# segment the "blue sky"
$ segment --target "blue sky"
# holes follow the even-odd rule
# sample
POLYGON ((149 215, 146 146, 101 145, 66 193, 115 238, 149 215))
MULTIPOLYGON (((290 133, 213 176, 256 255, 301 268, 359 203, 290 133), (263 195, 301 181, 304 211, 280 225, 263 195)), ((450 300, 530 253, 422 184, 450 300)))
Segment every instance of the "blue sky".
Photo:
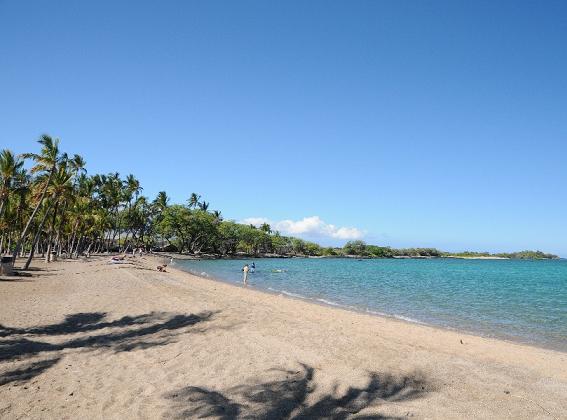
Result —
POLYGON ((300 236, 338 245, 350 237, 362 237, 369 242, 395 246, 433 246, 450 250, 506 251, 532 248, 567 255, 567 47, 567 1, 293 1, 41 2, 0 0, 0 146, 19 152, 34 150, 38 136, 45 132, 61 138, 63 150, 84 155, 90 173, 115 171, 137 175, 149 197, 164 189, 179 203, 195 190, 229 219, 263 218, 300 236))

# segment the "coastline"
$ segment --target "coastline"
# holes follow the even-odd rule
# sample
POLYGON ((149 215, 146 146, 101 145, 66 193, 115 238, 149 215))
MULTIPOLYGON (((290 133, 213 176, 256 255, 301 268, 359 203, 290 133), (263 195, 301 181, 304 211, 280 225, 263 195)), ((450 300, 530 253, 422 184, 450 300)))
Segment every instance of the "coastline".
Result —
MULTIPOLYGON (((523 345, 539 349, 554 351, 567 354, 567 347, 556 342, 543 342, 516 335, 507 335, 500 332, 491 332, 447 324, 437 324, 420 319, 416 319, 395 313, 390 313, 345 304, 326 299, 307 296, 288 290, 265 287, 260 284, 248 283, 247 289, 271 295, 281 296, 301 301, 310 304, 314 304, 351 312, 403 322, 416 325, 421 325, 436 329, 463 334, 470 336, 506 342, 506 343, 523 345)), ((208 280, 222 283, 234 287, 242 287, 241 281, 224 279, 205 272, 199 273, 198 270, 193 271, 185 268, 181 265, 168 266, 182 273, 208 280)), ((454 257, 458 259, 487 260, 510 260, 509 258, 495 257, 454 257)), ((181 260, 199 260, 199 258, 180 258, 173 253, 166 257, 181 260)), ((414 259, 431 259, 424 257, 418 257, 414 259)), ((248 260, 240 258, 234 258, 243 261, 248 260)), ((156 255, 158 260, 163 257, 156 255)), ((453 257, 440 257, 444 259, 453 257)))
POLYGON ((0 336, 0 378, 11 380, 0 387, 0 413, 7 417, 91 417, 97 413, 107 418, 147 418, 180 416, 195 417, 209 413, 222 413, 207 405, 214 392, 217 410, 239 407, 241 415, 260 413, 245 411, 289 402, 296 411, 309 414, 322 407, 335 414, 347 409, 349 414, 438 418, 561 418, 567 403, 567 357, 565 353, 336 308, 200 277, 172 267, 166 274, 155 271, 156 258, 129 259, 127 264, 106 264, 107 258, 98 257, 88 261, 58 262, 48 266, 42 263, 28 278, 0 282, 0 325, 11 334, 0 336), (262 390, 281 399, 265 401, 260 406, 246 397, 262 390), (25 367, 49 362, 53 365, 38 372, 25 367), (365 395, 344 405, 346 395, 365 395), (69 314, 81 314, 80 323, 68 319, 69 314), (27 345, 15 345, 21 331, 27 345))
POLYGON ((197 255, 193 254, 183 254, 175 252, 155 251, 149 254, 158 257, 163 257, 187 260, 219 260, 258 259, 291 259, 295 258, 316 259, 358 259, 362 260, 367 259, 415 259, 419 260, 424 259, 456 259, 479 260, 510 260, 533 261, 542 261, 564 259, 560 257, 556 258, 516 258, 493 256, 467 256, 453 255, 431 256, 394 256, 388 257, 370 256, 348 255, 335 255, 331 256, 327 255, 323 256, 301 255, 273 254, 249 254, 243 253, 231 255, 201 254, 197 255))

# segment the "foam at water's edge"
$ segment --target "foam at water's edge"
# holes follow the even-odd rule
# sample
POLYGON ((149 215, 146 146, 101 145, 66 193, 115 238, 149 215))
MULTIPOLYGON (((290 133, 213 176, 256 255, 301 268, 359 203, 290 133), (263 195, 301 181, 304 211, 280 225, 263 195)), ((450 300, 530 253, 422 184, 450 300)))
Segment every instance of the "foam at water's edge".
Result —
POLYGON ((343 305, 342 305, 338 303, 328 300, 321 298, 316 298, 315 300, 319 302, 321 302, 327 305, 341 307, 347 307, 349 306, 343 305))
POLYGON ((284 290, 279 290, 268 287, 268 290, 278 293, 279 293, 292 297, 307 300, 311 300, 311 299, 302 295, 290 292, 288 292, 284 290))

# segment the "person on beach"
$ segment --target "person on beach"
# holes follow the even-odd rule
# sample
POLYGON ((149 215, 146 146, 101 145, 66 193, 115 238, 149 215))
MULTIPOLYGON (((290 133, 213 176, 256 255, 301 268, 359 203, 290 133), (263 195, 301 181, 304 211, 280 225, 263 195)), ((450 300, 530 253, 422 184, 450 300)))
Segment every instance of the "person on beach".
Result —
POLYGON ((246 286, 247 283, 247 280, 249 269, 248 263, 247 265, 246 263, 242 269, 243 273, 243 282, 246 286))
POLYGON ((157 270, 160 272, 167 272, 166 270, 167 264, 163 264, 165 265, 157 266, 157 270))

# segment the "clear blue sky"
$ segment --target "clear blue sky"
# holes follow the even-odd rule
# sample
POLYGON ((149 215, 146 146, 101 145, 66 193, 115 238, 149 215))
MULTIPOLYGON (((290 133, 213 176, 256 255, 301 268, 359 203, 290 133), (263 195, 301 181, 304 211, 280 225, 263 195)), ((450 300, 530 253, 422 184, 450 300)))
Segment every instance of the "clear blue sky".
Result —
POLYGON ((208 1, 126 2, 104 1, 0 1, 0 145, 19 153, 36 149, 37 136, 45 132, 61 139, 63 150, 84 155, 90 173, 115 171, 137 175, 149 197, 164 189, 177 201, 184 201, 195 190, 229 219, 264 218, 292 226, 306 217, 317 216, 321 222, 303 237, 317 236, 323 243, 342 243, 340 227, 357 228, 367 241, 394 246, 435 246, 443 249, 505 251, 533 248, 567 255, 567 1, 208 1))

